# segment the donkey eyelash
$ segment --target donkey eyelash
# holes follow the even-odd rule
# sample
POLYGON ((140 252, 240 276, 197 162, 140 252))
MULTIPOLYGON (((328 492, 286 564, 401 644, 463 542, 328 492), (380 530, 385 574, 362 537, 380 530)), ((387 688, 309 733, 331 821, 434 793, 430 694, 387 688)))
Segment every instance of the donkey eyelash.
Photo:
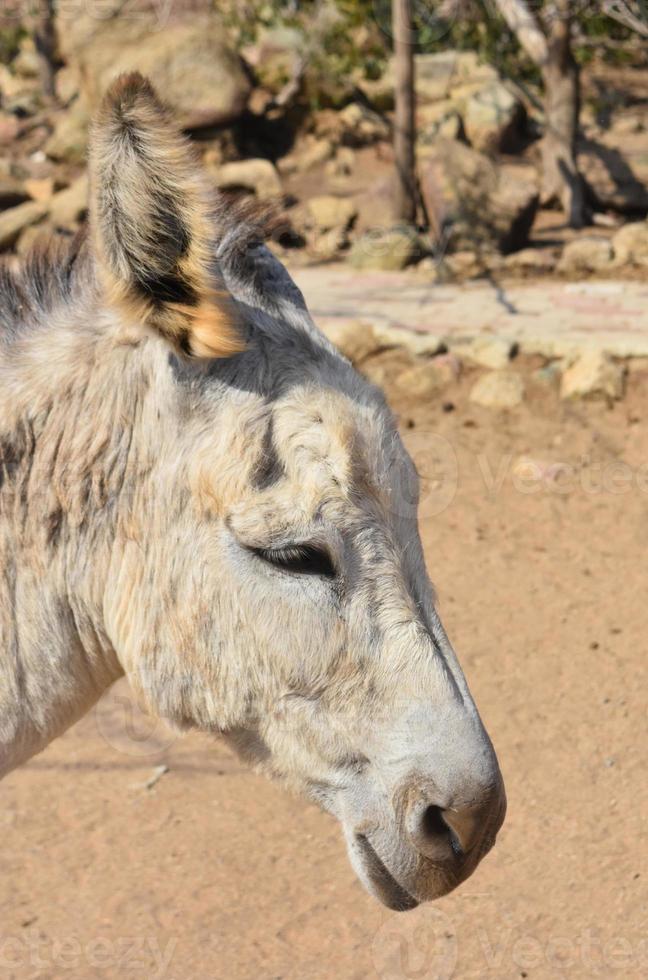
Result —
POLYGON ((252 549, 255 555, 268 563, 292 573, 316 575, 329 578, 335 578, 337 573, 330 556, 326 550, 314 545, 304 544, 297 544, 278 548, 258 548, 252 549))

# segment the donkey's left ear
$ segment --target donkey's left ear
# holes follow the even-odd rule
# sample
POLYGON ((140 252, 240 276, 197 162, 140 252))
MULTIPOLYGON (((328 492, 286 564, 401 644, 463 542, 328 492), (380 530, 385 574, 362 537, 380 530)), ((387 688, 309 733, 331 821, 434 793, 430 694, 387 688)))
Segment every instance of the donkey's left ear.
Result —
POLYGON ((119 77, 108 92, 94 122, 90 146, 91 201, 90 216, 93 244, 108 302, 121 308, 130 317, 162 334, 180 353, 201 357, 227 357, 242 350, 245 345, 236 323, 234 304, 212 267, 210 252, 212 236, 209 190, 187 140, 181 135, 148 82, 136 73, 119 77))

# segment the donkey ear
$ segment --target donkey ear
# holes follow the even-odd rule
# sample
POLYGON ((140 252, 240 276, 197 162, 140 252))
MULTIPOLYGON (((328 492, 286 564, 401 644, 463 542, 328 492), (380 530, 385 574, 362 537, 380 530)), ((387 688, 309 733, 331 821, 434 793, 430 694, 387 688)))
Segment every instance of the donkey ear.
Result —
POLYGON ((245 346, 235 320, 234 304, 211 267, 210 254, 211 229, 209 192, 187 140, 179 132, 147 80, 135 73, 120 76, 109 90, 93 124, 90 146, 91 199, 90 204, 91 235, 108 302, 162 334, 179 352, 199 357, 227 357, 242 350, 245 346))

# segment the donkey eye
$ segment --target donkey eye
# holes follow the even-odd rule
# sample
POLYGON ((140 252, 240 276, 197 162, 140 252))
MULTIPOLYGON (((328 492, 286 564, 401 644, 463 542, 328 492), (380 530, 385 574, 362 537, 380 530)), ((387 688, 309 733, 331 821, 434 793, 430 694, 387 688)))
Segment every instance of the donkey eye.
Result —
POLYGON ((292 573, 317 575, 329 578, 336 578, 336 571, 329 553, 324 549, 314 545, 304 544, 297 544, 279 548, 264 549, 260 548, 254 549, 254 553, 260 558, 268 563, 292 573))

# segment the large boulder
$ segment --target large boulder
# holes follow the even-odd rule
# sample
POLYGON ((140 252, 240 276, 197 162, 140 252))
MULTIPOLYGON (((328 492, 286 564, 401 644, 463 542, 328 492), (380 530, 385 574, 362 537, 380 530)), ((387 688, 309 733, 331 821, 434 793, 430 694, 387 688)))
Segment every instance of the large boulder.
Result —
POLYGON ((558 271, 569 275, 590 272, 600 271, 609 267, 613 258, 612 246, 609 240, 601 236, 589 235, 568 243, 564 248, 562 256, 558 264, 558 271))
POLYGON ((376 269, 386 271, 395 271, 403 269, 420 259, 422 253, 420 241, 415 231, 406 226, 383 229, 377 229, 364 235, 355 241, 349 254, 349 262, 355 269, 376 269))
POLYGON ((512 252, 526 244, 538 208, 539 196, 537 186, 525 177, 516 175, 516 168, 497 165, 486 156, 458 141, 439 137, 434 143, 420 149, 420 177, 421 189, 429 220, 438 240, 445 244, 449 237, 452 247, 473 246, 477 243, 495 245, 505 253, 512 252))
POLYGON ((521 376, 511 371, 496 370, 482 376, 476 383, 470 393, 470 401, 481 406, 496 409, 509 409, 517 407, 523 402, 525 395, 524 383, 521 376))
MULTIPOLYGON (((415 75, 416 97, 418 107, 445 100, 451 97, 466 98, 481 88, 499 80, 499 75, 493 67, 479 60, 479 56, 474 52, 449 50, 435 53, 415 55, 415 75)), ((358 79, 358 86, 369 101, 379 110, 385 110, 393 107, 395 84, 394 62, 391 58, 383 75, 377 80, 358 79)))
MULTIPOLYGON (((334 49, 329 57, 329 48, 323 40, 313 47, 312 40, 299 28, 285 25, 266 28, 260 32, 254 44, 245 47, 241 53, 253 71, 259 85, 266 91, 275 96, 294 81, 300 80, 294 94, 299 93, 304 102, 311 105, 339 107, 345 104, 354 94, 354 84, 348 72, 340 72, 334 49)), ((330 6, 328 13, 337 15, 330 6)))
POLYGON ((279 174, 271 161, 261 158, 244 160, 227 163, 217 168, 213 176, 218 187, 224 190, 243 190, 254 194, 261 200, 269 200, 279 198, 282 193, 282 184, 279 174))
POLYGON ((580 170, 594 191, 601 207, 631 214, 648 213, 648 132, 625 134, 620 141, 618 134, 606 133, 596 140, 584 140, 580 143, 578 160, 580 170))
POLYGON ((113 78, 123 72, 136 70, 146 75, 174 110, 184 128, 196 128, 215 125, 236 119, 246 107, 251 85, 242 60, 225 42, 222 24, 216 15, 194 16, 189 20, 159 24, 154 11, 138 14, 137 18, 126 16, 107 17, 102 6, 102 18, 73 13, 64 5, 56 20, 62 56, 78 71, 82 91, 91 107, 96 104, 113 78))
POLYGON ((489 153, 514 152, 521 146, 525 117, 525 111, 519 100, 503 83, 496 81, 481 88, 467 99, 462 114, 464 128, 468 140, 475 149, 489 153))
POLYGON ((90 114, 84 97, 78 97, 70 107, 58 116, 55 123, 53 132, 45 144, 45 151, 51 159, 74 164, 79 164, 85 162, 87 153, 90 114))
POLYGON ((324 232, 339 228, 347 230, 351 227, 357 216, 357 209, 353 202, 347 198, 337 197, 333 195, 322 195, 310 199, 307 204, 308 215, 319 230, 324 232))
POLYGON ((614 265, 623 265, 630 264, 642 266, 648 265, 648 221, 632 222, 623 226, 613 237, 612 245, 614 253, 614 265))

